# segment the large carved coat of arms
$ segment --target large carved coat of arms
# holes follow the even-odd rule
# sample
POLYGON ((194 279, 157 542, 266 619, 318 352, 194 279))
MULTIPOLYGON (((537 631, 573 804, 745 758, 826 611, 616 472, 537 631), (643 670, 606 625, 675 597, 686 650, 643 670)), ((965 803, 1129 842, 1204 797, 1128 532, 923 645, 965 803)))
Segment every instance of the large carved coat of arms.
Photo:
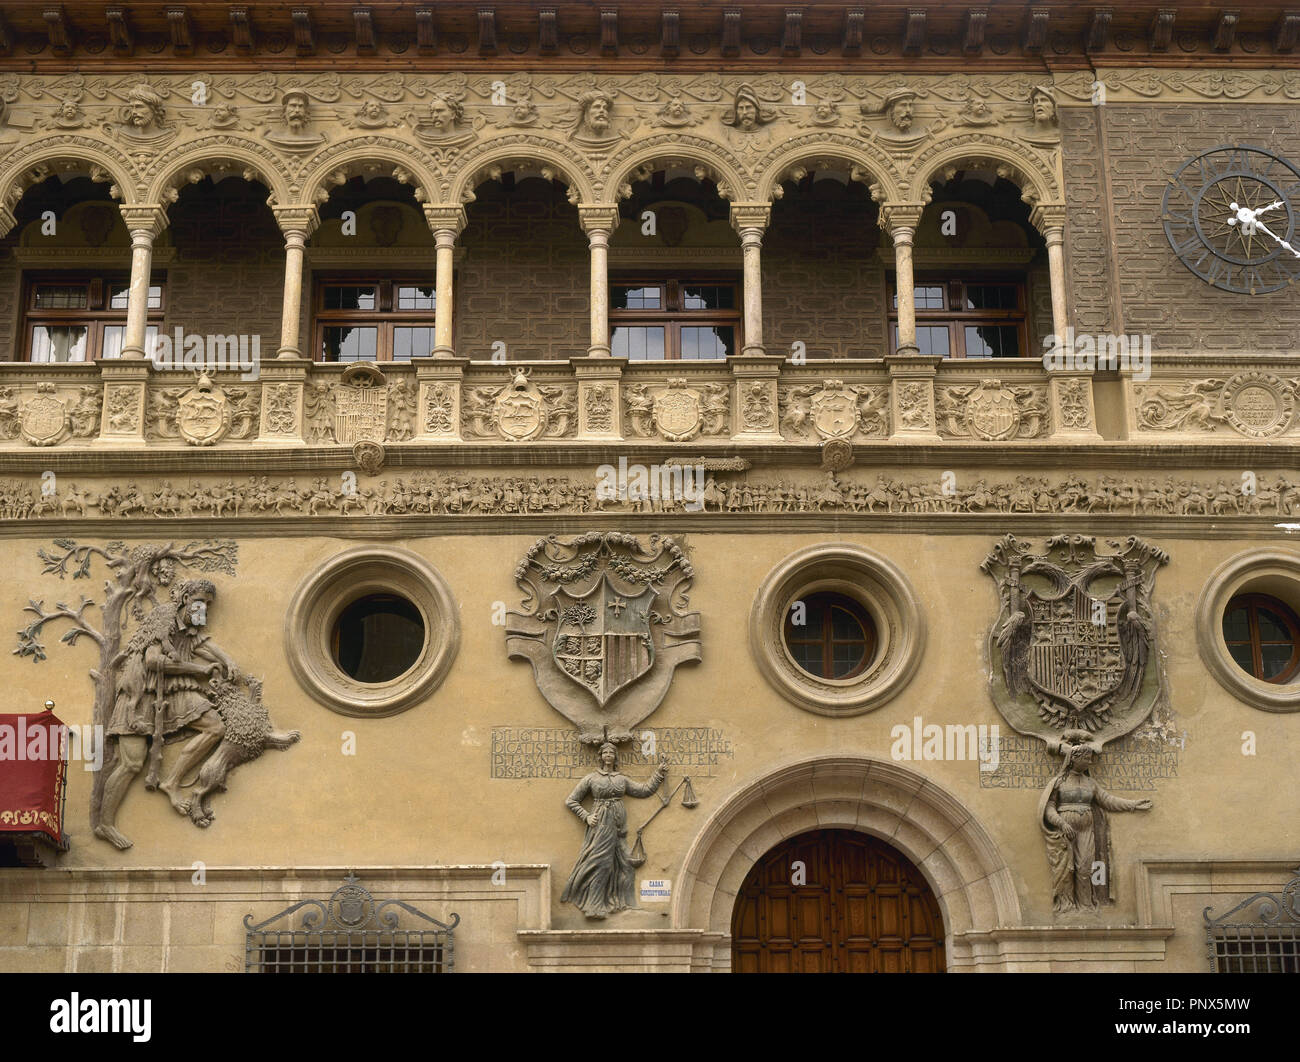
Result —
POLYGON ((193 445, 203 446, 215 444, 225 434, 231 423, 231 411, 225 395, 221 388, 215 387, 209 377, 201 374, 194 387, 178 399, 175 419, 178 432, 185 440, 193 445))
POLYGON ((701 659, 699 613, 686 611, 686 591, 694 573, 680 545, 670 537, 651 536, 648 546, 632 535, 611 532, 587 534, 568 539, 549 537, 537 541, 516 569, 516 581, 525 594, 525 611, 507 613, 507 646, 510 657, 530 661, 538 687, 548 703, 578 727, 580 739, 588 743, 629 741, 633 728, 661 704, 678 664, 701 659))
POLYGON ((56 397, 54 384, 42 383, 37 385, 37 394, 23 403, 20 416, 21 431, 26 441, 35 446, 55 445, 66 436, 69 425, 69 415, 68 404, 56 397))
POLYGON ((1002 607, 990 632, 991 692, 999 711, 1016 730, 1052 741, 1066 730, 1087 731, 1098 746, 1133 730, 1151 713, 1161 688, 1151 596, 1157 569, 1169 560, 1166 552, 1131 537, 1113 554, 1098 553, 1093 537, 1065 534, 1048 538, 1045 552, 1036 553, 1009 534, 996 545, 981 567, 997 582, 1002 607))
POLYGON ((387 432, 388 410, 388 393, 386 376, 375 365, 368 363, 356 363, 345 369, 335 393, 334 425, 336 442, 349 446, 359 442, 384 443, 387 432))

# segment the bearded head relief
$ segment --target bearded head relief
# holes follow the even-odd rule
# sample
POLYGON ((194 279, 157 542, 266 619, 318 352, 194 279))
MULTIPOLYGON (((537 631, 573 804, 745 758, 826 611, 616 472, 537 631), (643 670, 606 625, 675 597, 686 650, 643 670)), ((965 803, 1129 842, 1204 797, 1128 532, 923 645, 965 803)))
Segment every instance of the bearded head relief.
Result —
POLYGON ((1039 127, 1052 127, 1058 124, 1058 113, 1057 106, 1053 92, 1047 86, 1035 86, 1031 94, 1030 99, 1034 121, 1039 127))
POLYGON ((457 124, 463 121, 463 108, 460 102, 445 94, 438 94, 429 102, 427 123, 438 132, 445 133, 453 131, 457 124))
POLYGON ((129 91, 127 101, 121 112, 122 122, 134 131, 144 133, 155 131, 165 123, 165 111, 162 97, 146 84, 140 84, 129 91))
POLYGON ((899 132, 907 132, 911 129, 914 119, 914 104, 916 93, 907 89, 899 89, 889 94, 885 100, 885 111, 889 120, 899 132))
POLYGON ((292 89, 285 92, 282 102, 282 112, 284 124, 292 133, 299 134, 305 130, 309 119, 309 99, 304 91, 296 89, 292 89))

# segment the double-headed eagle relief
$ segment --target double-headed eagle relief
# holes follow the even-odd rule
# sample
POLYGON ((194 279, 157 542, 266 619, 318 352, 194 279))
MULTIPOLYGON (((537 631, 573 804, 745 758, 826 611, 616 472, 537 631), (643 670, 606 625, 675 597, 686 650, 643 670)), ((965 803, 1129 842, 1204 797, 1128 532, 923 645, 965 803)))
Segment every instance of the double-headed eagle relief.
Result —
POLYGON ((178 578, 179 570, 234 574, 238 547, 229 541, 136 545, 114 542, 102 547, 61 539, 38 552, 46 574, 89 579, 96 560, 108 569, 102 605, 82 595, 76 605, 31 600, 25 610, 35 618, 19 633, 16 654, 40 662, 47 657, 41 638, 48 623, 68 623, 60 641, 72 647, 83 637, 97 645, 100 660, 90 673, 94 686, 93 723, 104 734, 107 746, 103 769, 96 774, 91 799, 91 825, 94 835, 123 850, 133 844, 117 828, 117 813, 136 776, 147 767, 145 788, 164 792, 175 810, 202 828, 213 822, 210 793, 225 790, 229 772, 269 748, 283 749, 299 740, 300 733, 275 729, 261 700, 261 682, 241 672, 207 632, 216 596, 216 585, 207 578, 178 578), (179 745, 164 761, 164 746, 179 745), (87 612, 97 609, 97 623, 87 612))
POLYGON ((1108 543, 1116 552, 1099 554, 1094 537, 1067 534, 1049 538, 1041 554, 1007 534, 980 566, 997 582, 1001 608, 989 635, 990 691, 998 710, 1015 730, 1044 740, 1049 752, 1062 758, 1062 767, 1044 791, 1038 813, 1052 871, 1054 911, 1061 913, 1112 903, 1112 856, 1107 812, 1149 810, 1150 800, 1131 801, 1111 795, 1091 778, 1090 767, 1107 742, 1129 733, 1147 719, 1164 694, 1151 597, 1158 568, 1170 560, 1167 553, 1137 538, 1108 543))
POLYGON ((652 534, 647 545, 631 534, 594 532, 567 539, 552 536, 538 540, 517 567, 515 577, 524 594, 525 612, 508 612, 506 630, 509 656, 530 660, 540 692, 553 707, 578 727, 580 740, 593 745, 608 740, 617 744, 632 738, 632 729, 661 703, 678 664, 701 659, 699 612, 687 612, 686 591, 694 573, 682 547, 672 538, 652 534))

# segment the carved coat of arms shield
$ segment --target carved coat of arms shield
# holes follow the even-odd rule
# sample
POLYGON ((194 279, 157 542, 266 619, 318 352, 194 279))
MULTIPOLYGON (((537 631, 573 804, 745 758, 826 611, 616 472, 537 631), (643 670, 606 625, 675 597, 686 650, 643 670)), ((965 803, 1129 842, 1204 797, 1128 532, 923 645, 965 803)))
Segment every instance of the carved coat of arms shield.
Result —
POLYGON ((516 581, 525 594, 523 611, 507 613, 506 638, 509 657, 530 661, 537 686, 547 702, 578 728, 580 740, 591 743, 630 740, 633 729, 662 702, 678 664, 701 659, 699 612, 687 611, 686 591, 694 574, 682 548, 673 538, 653 536, 648 544, 633 536, 616 532, 594 532, 569 538, 549 537, 538 540, 515 570, 516 581))
POLYGON ((23 403, 20 418, 21 429, 24 437, 29 444, 39 446, 54 445, 62 439, 68 428, 68 404, 56 398, 51 385, 43 385, 35 396, 23 403))
POLYGON ((494 404, 495 420, 501 434, 507 438, 518 441, 533 439, 542 434, 548 423, 546 404, 538 388, 527 380, 527 370, 520 369, 516 372, 513 382, 500 393, 494 404))
POLYGON ((816 429, 825 439, 842 439, 851 437, 858 427, 859 413, 856 393, 843 389, 823 391, 813 397, 810 403, 812 421, 816 429))
POLYGON ((342 375, 339 386, 335 390, 335 440, 342 445, 350 445, 363 441, 383 443, 387 434, 388 394, 385 375, 375 366, 367 363, 360 363, 349 366, 342 375))
POLYGON ((701 430, 703 420, 702 397, 698 390, 689 387, 677 386, 661 392, 654 398, 654 412, 655 422, 661 434, 670 441, 687 441, 701 430))
POLYGON ((620 690, 646 673, 653 665, 655 653, 650 629, 651 611, 655 596, 653 588, 647 587, 633 597, 612 588, 608 578, 603 575, 597 585, 581 596, 577 596, 558 588, 554 597, 558 608, 558 621, 553 640, 553 657, 563 673, 591 693, 602 707, 620 690))
POLYGON ((177 402, 176 424, 179 434, 192 445, 204 446, 215 444, 226 432, 231 422, 231 413, 225 394, 204 375, 199 380, 195 387, 186 392, 177 402))
POLYGON ((1014 437, 1020 428, 1021 412, 1015 394, 1002 386, 999 380, 985 380, 969 397, 966 409, 966 417, 972 434, 990 440, 1004 440, 1014 437))
POLYGON ((1166 552, 1132 537, 1115 554, 1098 553, 1093 537, 1065 534, 1048 538, 1046 551, 1037 554, 1009 534, 996 545, 982 566, 998 585, 1001 607, 989 635, 991 694, 1000 712, 1016 730, 1051 740, 1068 730, 1088 731, 1099 745, 1129 732, 1147 718, 1162 692, 1151 596, 1157 569, 1169 560, 1166 552))

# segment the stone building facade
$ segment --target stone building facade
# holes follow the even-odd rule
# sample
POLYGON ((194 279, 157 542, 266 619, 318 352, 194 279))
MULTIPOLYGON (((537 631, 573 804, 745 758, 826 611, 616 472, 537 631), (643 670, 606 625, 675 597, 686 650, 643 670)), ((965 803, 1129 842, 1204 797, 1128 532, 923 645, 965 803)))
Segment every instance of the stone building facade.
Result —
POLYGON ((0 970, 245 970, 324 961, 321 931, 352 935, 345 965, 452 970, 1189 971, 1295 967, 1296 784, 1288 753, 1300 704, 1300 426, 1297 404, 1300 148, 1295 13, 1020 5, 689 9, 305 3, 286 13, 204 3, 159 10, 8 4, 0 36, 0 527, 7 562, 0 598, 17 634, 3 679, 25 728, 47 704, 77 734, 63 789, 18 807, 17 714, 0 719, 0 970))

